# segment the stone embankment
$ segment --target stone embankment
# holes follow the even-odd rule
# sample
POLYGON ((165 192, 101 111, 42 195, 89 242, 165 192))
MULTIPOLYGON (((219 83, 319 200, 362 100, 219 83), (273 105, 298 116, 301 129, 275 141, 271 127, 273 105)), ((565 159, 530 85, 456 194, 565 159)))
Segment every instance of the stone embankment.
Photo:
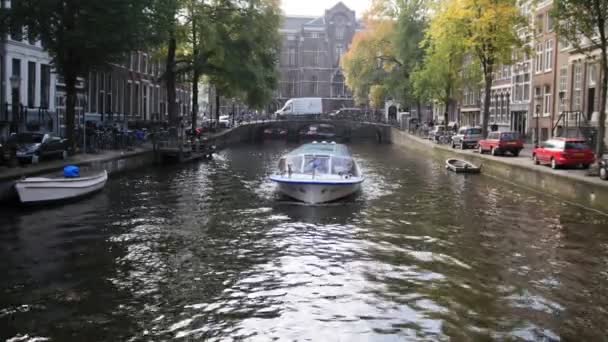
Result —
POLYGON ((428 154, 430 151, 432 156, 443 159, 452 158, 459 158, 477 165, 482 165, 482 173, 489 176, 548 195, 579 205, 608 213, 608 181, 604 181, 595 176, 589 176, 587 171, 567 169, 554 170, 546 166, 534 165, 530 157, 523 153, 519 157, 482 155, 472 150, 454 150, 448 145, 440 145, 396 129, 392 129, 391 139, 394 144, 413 150, 428 154))

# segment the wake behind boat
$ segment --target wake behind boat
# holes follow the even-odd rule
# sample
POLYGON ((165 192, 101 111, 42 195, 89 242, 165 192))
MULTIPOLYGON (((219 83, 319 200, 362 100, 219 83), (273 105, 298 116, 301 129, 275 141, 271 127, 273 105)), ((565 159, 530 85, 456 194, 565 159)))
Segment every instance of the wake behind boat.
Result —
POLYGON ((364 179, 356 162, 347 147, 341 144, 323 142, 321 143, 314 142, 309 144, 305 144, 284 156, 279 160, 279 170, 278 174, 271 176, 271 180, 277 183, 280 192, 294 199, 311 204, 330 202, 350 195, 360 190, 360 186, 364 179))

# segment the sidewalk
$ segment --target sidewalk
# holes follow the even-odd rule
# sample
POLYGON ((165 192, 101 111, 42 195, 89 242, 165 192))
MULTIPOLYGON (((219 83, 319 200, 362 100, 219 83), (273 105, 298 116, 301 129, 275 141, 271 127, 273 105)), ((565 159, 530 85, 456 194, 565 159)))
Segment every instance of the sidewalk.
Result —
POLYGON ((93 154, 79 154, 69 157, 65 160, 58 159, 45 161, 33 165, 29 164, 12 168, 0 166, 0 181, 14 179, 34 175, 52 172, 62 168, 67 165, 83 165, 97 162, 101 162, 118 158, 118 157, 134 155, 150 151, 153 149, 146 147, 139 147, 130 151, 122 150, 110 150, 93 154))
POLYGON ((532 153, 534 148, 534 144, 525 144, 518 158, 511 155, 499 156, 492 156, 488 154, 480 155, 477 150, 473 149, 462 150, 456 149, 452 149, 450 145, 443 145, 437 144, 429 140, 425 139, 405 133, 410 139, 414 139, 430 148, 434 148, 439 149, 466 157, 470 156, 476 159, 480 159, 481 163, 485 160, 494 161, 509 165, 526 168, 526 169, 559 176, 602 187, 608 188, 608 181, 603 181, 597 176, 590 176, 588 170, 577 169, 573 168, 552 170, 549 166, 541 165, 534 165, 532 158, 532 153))

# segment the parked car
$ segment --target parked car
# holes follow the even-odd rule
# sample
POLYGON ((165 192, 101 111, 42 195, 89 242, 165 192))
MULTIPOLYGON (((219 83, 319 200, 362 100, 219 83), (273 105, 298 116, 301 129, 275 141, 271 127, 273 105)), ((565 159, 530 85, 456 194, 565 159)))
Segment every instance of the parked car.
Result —
POLYGON ((482 137, 482 129, 478 127, 463 127, 458 130, 458 133, 452 137, 452 148, 458 147, 461 149, 465 149, 470 147, 473 148, 477 147, 479 141, 482 137))
POLYGON ((554 169, 561 167, 565 167, 580 166, 586 169, 595 161, 595 155, 584 139, 576 138, 555 138, 546 141, 534 149, 532 157, 536 165, 541 164, 549 165, 554 169))
POLYGON ((488 152, 495 156, 504 154, 507 152, 515 156, 519 155, 520 151, 524 148, 524 144, 519 132, 490 132, 486 139, 479 140, 478 145, 478 150, 480 154, 488 152))
POLYGON ((10 137, 14 139, 17 149, 16 156, 20 163, 29 162, 35 163, 44 158, 55 157, 67 158, 67 147, 66 140, 62 138, 49 133, 18 133, 10 137))

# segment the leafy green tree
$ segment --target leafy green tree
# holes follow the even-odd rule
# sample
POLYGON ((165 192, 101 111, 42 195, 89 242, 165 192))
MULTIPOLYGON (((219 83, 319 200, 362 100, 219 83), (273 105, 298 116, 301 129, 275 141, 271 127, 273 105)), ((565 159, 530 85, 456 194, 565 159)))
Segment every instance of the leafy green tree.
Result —
POLYGON ((139 32, 143 24, 146 0, 28 0, 13 1, 10 18, 26 25, 30 33, 40 39, 52 58, 53 67, 63 78, 66 85, 66 134, 72 152, 76 144, 74 138, 75 122, 76 84, 77 76, 85 76, 92 68, 102 68, 109 63, 122 61, 126 53, 141 43, 139 32))
POLYGON ((496 67, 502 64, 507 65, 511 64, 512 52, 514 48, 519 48, 522 44, 516 32, 518 27, 525 24, 525 19, 521 15, 515 0, 443 0, 442 10, 435 14, 434 20, 455 27, 457 32, 462 33, 457 39, 461 39, 468 53, 476 57, 482 70, 484 85, 484 105, 482 119, 483 136, 487 136, 488 128, 492 80, 492 76, 496 67))
POLYGON ((366 24, 366 30, 356 34, 349 50, 342 60, 342 66, 345 71, 346 83, 353 93, 356 101, 361 104, 374 97, 370 92, 374 86, 381 86, 386 96, 403 103, 420 102, 414 95, 411 83, 411 73, 422 60, 422 52, 418 46, 423 37, 426 24, 425 3, 420 0, 378 0, 373 2, 371 9, 365 16, 366 24))
POLYGON ((601 70, 600 89, 601 90, 599 108, 598 136, 596 148, 596 152, 599 157, 604 153, 604 146, 608 82, 608 1, 604 0, 555 0, 552 14, 556 20, 556 28, 558 35, 573 45, 577 52, 590 55, 599 49, 601 70))
MULTIPOLYGON (((266 105, 272 96, 272 92, 276 87, 278 78, 276 67, 280 45, 280 38, 278 32, 280 21, 280 10, 277 2, 269 0, 249 0, 247 8, 234 12, 228 20, 216 23, 216 32, 221 43, 217 48, 215 53, 209 58, 207 66, 207 73, 215 87, 218 94, 228 97, 238 98, 252 107, 261 108, 266 105)), ((218 106, 216 97, 216 116, 220 114, 218 106)))
POLYGON ((184 31, 182 23, 180 21, 180 17, 185 7, 185 0, 147 0, 148 2, 145 12, 145 25, 140 26, 140 29, 145 38, 148 49, 157 49, 162 53, 165 65, 165 69, 161 79, 165 82, 167 93, 167 107, 169 122, 173 125, 178 124, 178 110, 176 100, 177 66, 177 52, 180 45, 184 40, 184 31))
POLYGON ((413 79, 414 94, 419 98, 431 101, 440 101, 445 105, 444 122, 448 123, 447 113, 461 86, 464 57, 466 52, 465 39, 460 25, 457 21, 449 20, 446 12, 449 8, 447 3, 440 3, 435 9, 436 14, 430 22, 425 39, 421 45, 425 52, 424 60, 421 66, 414 72, 413 79))

